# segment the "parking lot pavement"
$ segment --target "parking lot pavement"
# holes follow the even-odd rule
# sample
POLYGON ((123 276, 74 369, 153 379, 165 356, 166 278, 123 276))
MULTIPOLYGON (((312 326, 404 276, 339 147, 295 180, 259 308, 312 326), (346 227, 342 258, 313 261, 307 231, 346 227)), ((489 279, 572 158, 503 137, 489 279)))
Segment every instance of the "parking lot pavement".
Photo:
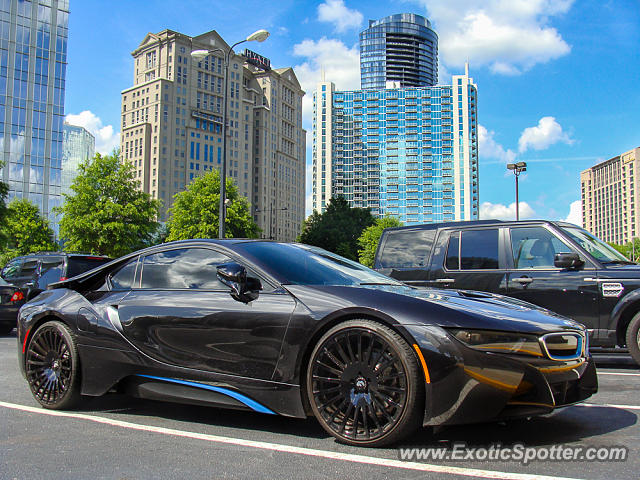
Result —
POLYGON ((448 447, 450 452, 456 442, 465 442, 470 449, 488 450, 496 443, 508 446, 521 443, 540 452, 558 445, 592 447, 628 447, 628 459, 623 462, 578 462, 534 460, 527 465, 516 461, 444 460, 402 461, 397 449, 362 449, 337 444, 313 419, 301 420, 228 410, 146 401, 114 394, 90 400, 79 410, 59 414, 38 408, 17 368, 15 331, 13 337, 0 337, 0 479, 59 478, 320 478, 496 478, 524 480, 549 476, 591 479, 637 478, 640 470, 640 425, 640 370, 623 362, 608 361, 599 368, 600 391, 585 404, 562 409, 549 416, 498 424, 486 424, 448 427, 436 432, 422 430, 406 443, 406 447, 434 449, 448 447))

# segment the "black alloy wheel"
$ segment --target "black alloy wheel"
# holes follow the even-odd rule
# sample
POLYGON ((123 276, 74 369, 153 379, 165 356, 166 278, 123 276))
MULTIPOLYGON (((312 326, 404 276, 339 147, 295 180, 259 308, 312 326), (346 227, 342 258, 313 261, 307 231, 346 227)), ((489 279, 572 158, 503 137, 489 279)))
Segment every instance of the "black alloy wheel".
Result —
POLYGON ((629 324, 627 329, 626 336, 626 344, 632 357, 637 364, 640 365, 640 313, 637 313, 632 319, 629 324))
POLYGON ((38 328, 29 341, 25 356, 27 380, 34 398, 44 407, 51 409, 62 409, 69 408, 76 404, 80 397, 79 372, 79 359, 74 339, 67 326, 55 320, 44 324, 38 328))
POLYGON ((390 328, 369 320, 351 320, 330 329, 320 340, 311 354, 307 377, 307 392, 313 412, 324 429, 343 443, 364 446, 380 446, 396 442, 418 428, 424 415, 424 375, 420 371, 416 354, 403 338, 390 328))

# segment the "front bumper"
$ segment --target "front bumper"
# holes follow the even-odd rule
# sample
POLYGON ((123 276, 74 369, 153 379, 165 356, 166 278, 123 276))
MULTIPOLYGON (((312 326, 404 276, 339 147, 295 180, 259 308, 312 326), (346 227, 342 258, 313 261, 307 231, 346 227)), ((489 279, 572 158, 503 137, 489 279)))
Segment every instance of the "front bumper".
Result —
POLYGON ((544 358, 483 352, 468 347, 454 340, 438 327, 420 326, 408 326, 407 328, 418 342, 429 370, 430 380, 426 389, 425 414, 423 424, 431 426, 483 422, 508 418, 534 416, 549 413, 555 409, 582 401, 597 392, 597 376, 594 362, 589 355, 576 360, 561 362, 544 358))

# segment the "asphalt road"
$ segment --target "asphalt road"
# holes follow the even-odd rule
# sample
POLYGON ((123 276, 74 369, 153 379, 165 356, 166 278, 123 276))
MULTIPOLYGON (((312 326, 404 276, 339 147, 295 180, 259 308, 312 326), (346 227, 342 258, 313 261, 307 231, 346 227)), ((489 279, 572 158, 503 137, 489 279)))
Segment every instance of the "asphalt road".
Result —
POLYGON ((589 479, 638 479, 640 470, 640 370, 623 357, 607 356, 599 364, 600 392, 589 400, 589 404, 564 408, 549 416, 506 423, 450 427, 436 432, 422 430, 407 442, 406 446, 424 448, 448 446, 463 441, 473 448, 486 447, 497 442, 507 445, 521 442, 539 450, 559 444, 602 447, 625 446, 630 449, 626 462, 569 462, 535 461, 527 465, 517 462, 465 460, 457 461, 400 461, 397 449, 362 449, 337 444, 313 419, 301 420, 227 410, 140 400, 119 395, 110 395, 88 401, 81 410, 54 415, 38 406, 17 367, 15 330, 11 337, 0 337, 0 479, 137 479, 302 478, 306 479, 357 478, 427 478, 431 479, 496 478, 525 480, 549 476, 589 479))

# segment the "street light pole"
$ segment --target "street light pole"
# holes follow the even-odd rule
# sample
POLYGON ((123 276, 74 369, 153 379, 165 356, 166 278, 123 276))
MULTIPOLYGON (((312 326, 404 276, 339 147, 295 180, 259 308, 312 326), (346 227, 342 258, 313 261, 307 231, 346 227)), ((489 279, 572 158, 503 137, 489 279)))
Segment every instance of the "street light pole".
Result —
POLYGON ((269 212, 269 220, 268 239, 277 240, 277 211, 286 211, 289 209, 286 206, 278 209, 275 209, 271 203, 268 208, 264 210, 256 209, 254 213, 263 213, 267 211, 269 212), (275 235, 272 235, 272 217, 275 210, 275 216, 276 230, 275 235))
POLYGON ((527 166, 526 162, 519 162, 507 164, 507 168, 513 171, 515 176, 515 187, 516 209, 516 220, 519 221, 519 177, 520 173, 526 171, 526 166, 527 166))
POLYGON ((199 61, 214 52, 220 52, 224 54, 224 73, 223 96, 223 110, 222 133, 223 140, 222 151, 222 163, 220 177, 219 225, 218 238, 225 239, 226 207, 226 185, 227 163, 227 121, 228 99, 228 82, 230 58, 236 46, 245 42, 252 41, 262 42, 268 38, 269 32, 265 30, 258 30, 245 39, 235 43, 230 47, 226 51, 220 48, 216 48, 207 50, 195 50, 191 52, 191 56, 195 59, 199 61))

